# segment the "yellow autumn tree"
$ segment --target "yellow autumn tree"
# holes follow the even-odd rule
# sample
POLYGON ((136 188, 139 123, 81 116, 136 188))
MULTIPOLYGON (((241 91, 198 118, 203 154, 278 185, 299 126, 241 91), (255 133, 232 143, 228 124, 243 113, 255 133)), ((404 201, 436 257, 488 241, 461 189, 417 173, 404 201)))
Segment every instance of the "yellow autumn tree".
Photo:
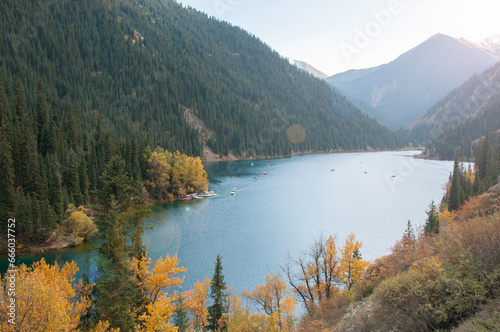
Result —
POLYGON ((369 263, 361 259, 360 251, 362 243, 355 240, 355 236, 352 234, 347 237, 344 247, 339 251, 334 239, 331 235, 325 240, 323 236, 317 239, 305 254, 296 259, 292 259, 282 268, 299 301, 303 303, 308 313, 312 313, 318 306, 333 299, 339 295, 343 289, 351 289, 352 285, 361 279, 369 263))
POLYGON ((330 235, 326 240, 322 237, 318 238, 305 254, 296 259, 292 259, 282 268, 285 274, 289 283, 296 294, 299 301, 303 303, 307 311, 310 312, 318 305, 325 300, 328 300, 339 292, 340 278, 340 266, 337 247, 333 237, 330 235))
POLYGON ((137 318, 142 323, 136 327, 136 330, 146 332, 163 331, 167 332, 174 331, 178 329, 171 323, 175 309, 175 300, 178 296, 177 288, 179 290, 185 278, 178 275, 184 273, 187 269, 179 265, 179 260, 176 255, 170 257, 168 254, 164 260, 161 256, 155 263, 151 271, 150 268, 152 263, 150 258, 146 254, 139 260, 133 257, 130 261, 130 265, 137 281, 137 287, 141 295, 142 302, 140 310, 145 312, 137 318))
POLYGON ((166 199, 167 197, 170 186, 170 172, 172 167, 167 159, 167 154, 162 148, 158 147, 152 152, 149 151, 147 154, 147 160, 149 164, 149 168, 147 171, 151 177, 152 181, 146 180, 145 182, 147 187, 149 187, 154 196, 160 201, 166 199))
POLYGON ((362 260, 360 250, 362 246, 362 242, 355 240, 355 234, 349 234, 345 240, 345 244, 343 248, 341 253, 340 264, 340 278, 344 285, 350 290, 354 284, 360 280, 363 276, 369 263, 369 261, 362 260))
POLYGON ((202 160, 198 157, 194 158, 188 157, 188 160, 186 162, 186 171, 185 175, 186 185, 186 190, 189 192, 200 192, 204 191, 208 189, 208 179, 207 174, 203 167, 202 160))
POLYGON ((200 158, 199 157, 193 158, 175 151, 171 152, 158 147, 152 153, 149 148, 146 151, 146 158, 149 164, 148 173, 151 179, 145 181, 146 186, 156 201, 162 201, 174 199, 175 197, 207 190, 208 186, 208 178, 200 158))
POLYGON ((93 218, 87 215, 88 210, 81 206, 76 209, 73 205, 73 211, 70 206, 67 212, 69 215, 67 219, 62 224, 65 232, 68 234, 73 234, 79 238, 83 241, 89 241, 92 237, 96 235, 98 231, 97 227, 94 222, 93 218))
POLYGON ((285 281, 280 279, 279 273, 275 275, 266 275, 266 284, 256 286, 252 293, 245 290, 242 294, 242 296, 247 298, 259 305, 259 309, 265 312, 266 316, 266 331, 292 331, 293 329, 294 323, 295 299, 287 290, 287 286, 285 281))
POLYGON ((191 324, 195 331, 203 331, 208 319, 208 310, 206 306, 208 301, 207 294, 211 284, 211 280, 206 275, 202 283, 198 281, 193 284, 193 288, 186 292, 186 308, 191 312, 192 316, 191 320, 191 324))
POLYGON ((78 269, 75 262, 65 264, 61 267, 56 263, 52 266, 46 263, 44 258, 29 267, 22 264, 14 275, 15 279, 15 325, 8 322, 10 318, 7 314, 10 309, 6 307, 10 300, 7 293, 11 283, 10 274, 1 279, 2 293, 0 308, 0 331, 28 332, 57 331, 72 331, 76 329, 80 321, 80 317, 85 313, 90 305, 88 297, 90 287, 84 287, 81 281, 74 284, 74 276, 78 269))

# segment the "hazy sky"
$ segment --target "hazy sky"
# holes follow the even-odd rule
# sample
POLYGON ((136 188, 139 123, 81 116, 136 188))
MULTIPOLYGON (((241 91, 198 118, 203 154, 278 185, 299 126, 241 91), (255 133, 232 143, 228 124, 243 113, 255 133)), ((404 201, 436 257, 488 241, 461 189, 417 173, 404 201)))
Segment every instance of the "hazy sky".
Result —
POLYGON ((366 68, 388 62, 439 32, 457 38, 465 38, 477 42, 500 32, 500 0, 494 0, 347 0, 179 0, 184 6, 188 5, 208 14, 241 27, 253 34, 284 56, 305 61, 329 75, 355 68, 366 68))

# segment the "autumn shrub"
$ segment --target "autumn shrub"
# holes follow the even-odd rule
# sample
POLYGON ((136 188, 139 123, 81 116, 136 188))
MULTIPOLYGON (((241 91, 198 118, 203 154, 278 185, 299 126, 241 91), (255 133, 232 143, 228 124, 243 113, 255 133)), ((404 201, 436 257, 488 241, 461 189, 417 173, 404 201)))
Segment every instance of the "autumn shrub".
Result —
POLYGON ((439 295, 438 288, 439 286, 438 279, 442 274, 444 270, 441 263, 436 256, 424 258, 413 263, 411 267, 405 272, 400 273, 396 277, 383 281, 375 291, 376 299, 381 302, 385 314, 389 321, 393 322, 392 328, 397 329, 406 326, 405 331, 409 326, 413 326, 417 330, 421 329, 425 330, 430 327, 435 323, 436 319, 433 305, 439 295))
POLYGON ((299 331, 322 331, 325 329, 330 329, 337 324, 347 311, 348 307, 352 302, 353 297, 350 291, 345 290, 337 292, 329 298, 324 300, 313 308, 309 314, 303 317, 299 325, 299 331), (315 329, 311 328, 315 325, 315 329))
POLYGON ((493 214, 500 209, 500 193, 489 193, 470 198, 463 204, 457 212, 458 219, 463 221, 472 219, 478 216, 487 216, 493 214))

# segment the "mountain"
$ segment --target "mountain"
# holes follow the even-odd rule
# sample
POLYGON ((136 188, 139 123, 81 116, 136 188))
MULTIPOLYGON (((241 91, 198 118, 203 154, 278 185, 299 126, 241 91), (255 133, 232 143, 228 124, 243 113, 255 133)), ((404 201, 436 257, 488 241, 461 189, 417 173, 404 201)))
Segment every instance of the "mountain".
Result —
POLYGON ((482 41, 479 45, 487 50, 497 54, 500 54, 500 34, 496 34, 482 41))
POLYGON ((39 5, 33 7, 28 0, 1 2, 1 22, 0 75, 9 91, 13 91, 16 81, 20 80, 27 89, 28 104, 32 104, 37 80, 44 81, 50 101, 71 100, 78 115, 92 131, 99 116, 114 129, 113 135, 123 137, 133 134, 142 139, 148 139, 150 143, 197 156, 209 147, 217 155, 250 155, 271 156, 288 155, 300 151, 322 151, 340 149, 384 148, 395 145, 395 137, 374 121, 363 115, 341 95, 332 91, 325 82, 314 78, 289 63, 265 44, 241 29, 211 18, 191 8, 184 8, 175 1, 123 0, 89 1, 72 4, 64 0, 51 10, 39 5), (307 133, 303 141, 294 143, 287 139, 287 128, 295 124, 301 125, 307 133), (203 123, 203 127, 193 126, 193 117, 203 123))
POLYGON ((325 80, 330 84, 343 93, 366 113, 378 119, 392 129, 409 126, 454 88, 460 85, 475 73, 479 73, 491 66, 500 58, 498 54, 470 42, 449 37, 441 34, 437 34, 389 63, 375 68, 347 72, 335 75, 325 80))
POLYGON ((426 152, 422 155, 429 158, 453 159, 456 147, 460 147, 463 156, 470 159, 474 154, 478 140, 488 131, 493 141, 500 137, 500 62, 479 75, 475 75, 461 86, 453 91, 446 97, 429 110, 425 115, 409 127, 410 139, 419 144, 427 142, 426 152))
POLYGON ((298 68, 303 70, 309 73, 318 78, 323 79, 325 79, 329 76, 307 63, 303 61, 287 58, 290 63, 290 64, 294 65, 298 68))
POLYGON ((271 48, 241 29, 211 18, 191 8, 185 8, 173 0, 117 0, 55 1, 48 4, 26 0, 5 0, 0 2, 0 145, 0 225, 4 225, 14 214, 19 221, 16 234, 33 241, 47 241, 63 217, 68 205, 98 207, 112 197, 123 201, 143 197, 145 186, 155 191, 151 164, 158 147, 166 150, 161 173, 171 180, 162 181, 166 188, 164 199, 193 190, 195 186, 177 186, 199 167, 180 155, 248 158, 289 156, 303 152, 381 148, 394 148, 400 145, 398 137, 361 112, 324 82, 290 64, 271 48))
MULTIPOLYGON (((423 116, 413 124, 408 127, 412 140, 417 144, 427 143, 432 138, 455 126, 462 124, 466 120, 474 118, 477 120, 482 118, 487 110, 499 99, 500 93, 500 62, 499 62, 479 75, 475 75, 436 104, 423 116)), ((478 134, 484 134, 486 127, 483 127, 478 134)))

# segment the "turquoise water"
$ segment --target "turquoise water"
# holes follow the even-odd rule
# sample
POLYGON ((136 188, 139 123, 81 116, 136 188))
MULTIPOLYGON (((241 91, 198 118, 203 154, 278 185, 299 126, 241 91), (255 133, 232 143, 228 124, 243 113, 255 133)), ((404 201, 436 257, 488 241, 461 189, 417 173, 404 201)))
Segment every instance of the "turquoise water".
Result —
MULTIPOLYGON (((210 187, 220 195, 199 200, 175 202, 154 207, 151 216, 146 223, 155 228, 145 232, 144 241, 153 260, 165 255, 178 253, 182 265, 187 268, 184 288, 188 288, 197 280, 202 280, 205 275, 212 277, 216 255, 222 254, 223 271, 226 282, 233 285, 239 292, 264 282, 266 274, 279 272, 289 255, 296 256, 305 250, 320 233, 335 235, 338 243, 342 245, 348 233, 355 233, 357 238, 363 242, 362 252, 363 258, 371 260, 387 253, 389 248, 401 237, 409 219, 415 225, 424 224, 426 216, 425 211, 432 200, 439 202, 444 192, 442 188, 453 168, 453 163, 448 161, 417 160, 412 158, 414 151, 400 152, 346 153, 305 155, 286 159, 208 163, 206 167, 210 180, 210 187), (237 188, 236 197, 229 196, 233 188, 237 188)), ((18 258, 28 264, 45 256, 49 262, 55 261, 76 260, 79 266, 83 266, 86 254, 82 247, 38 255, 23 255, 18 258)), ((6 270, 6 258, 2 257, 1 263, 2 273, 6 270)), ((90 257, 98 254, 93 250, 90 257)))

